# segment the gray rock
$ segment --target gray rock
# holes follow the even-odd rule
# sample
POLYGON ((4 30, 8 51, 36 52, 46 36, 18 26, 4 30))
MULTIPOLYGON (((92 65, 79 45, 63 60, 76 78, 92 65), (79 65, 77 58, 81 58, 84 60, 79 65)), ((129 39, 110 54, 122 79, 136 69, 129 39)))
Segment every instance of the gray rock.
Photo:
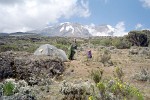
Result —
POLYGON ((148 68, 141 68, 141 70, 132 77, 135 79, 141 81, 146 81, 150 82, 150 72, 148 68))
POLYGON ((129 52, 130 55, 134 55, 138 54, 139 50, 137 49, 130 49, 129 52))

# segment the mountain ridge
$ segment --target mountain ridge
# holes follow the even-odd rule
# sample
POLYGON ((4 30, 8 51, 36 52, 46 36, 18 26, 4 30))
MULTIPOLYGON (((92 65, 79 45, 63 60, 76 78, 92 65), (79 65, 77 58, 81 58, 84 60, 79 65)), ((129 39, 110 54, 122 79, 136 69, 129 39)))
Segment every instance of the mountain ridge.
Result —
POLYGON ((54 36, 69 37, 83 37, 98 36, 113 36, 113 35, 115 28, 111 27, 113 26, 107 25, 92 26, 90 25, 83 25, 79 23, 63 22, 65 23, 60 23, 56 25, 50 26, 48 26, 42 29, 40 29, 34 30, 29 32, 34 33, 35 33, 46 36, 54 36))

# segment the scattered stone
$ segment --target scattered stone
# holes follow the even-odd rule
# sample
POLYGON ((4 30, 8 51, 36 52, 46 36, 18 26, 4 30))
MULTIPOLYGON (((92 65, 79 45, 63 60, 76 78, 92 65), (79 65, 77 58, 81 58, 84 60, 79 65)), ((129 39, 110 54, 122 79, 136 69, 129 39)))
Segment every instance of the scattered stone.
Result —
POLYGON ((131 48, 129 51, 129 55, 134 55, 138 54, 138 49, 134 48, 131 48))
POLYGON ((148 68, 143 68, 143 66, 140 70, 140 72, 138 72, 132 77, 135 79, 141 81, 146 81, 150 82, 150 72, 148 68))

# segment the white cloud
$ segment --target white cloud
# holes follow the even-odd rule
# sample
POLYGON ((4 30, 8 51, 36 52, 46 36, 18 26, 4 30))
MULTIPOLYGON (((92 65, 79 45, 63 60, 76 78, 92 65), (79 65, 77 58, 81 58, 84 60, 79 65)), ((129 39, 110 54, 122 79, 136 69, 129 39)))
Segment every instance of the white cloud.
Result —
POLYGON ((123 36, 128 34, 128 32, 126 32, 125 24, 122 20, 121 22, 118 22, 115 27, 114 36, 123 36))
POLYGON ((0 32, 8 32, 21 31, 25 31, 30 29, 34 29, 39 27, 43 27, 48 23, 54 23, 58 22, 60 18, 68 18, 68 19, 74 16, 79 17, 86 17, 90 16, 90 14, 88 0, 0 0, 0 32))
POLYGON ((139 29, 143 27, 143 25, 139 23, 135 26, 135 29, 139 29))
POLYGON ((150 8, 150 0, 140 0, 143 4, 144 7, 146 7, 150 8))

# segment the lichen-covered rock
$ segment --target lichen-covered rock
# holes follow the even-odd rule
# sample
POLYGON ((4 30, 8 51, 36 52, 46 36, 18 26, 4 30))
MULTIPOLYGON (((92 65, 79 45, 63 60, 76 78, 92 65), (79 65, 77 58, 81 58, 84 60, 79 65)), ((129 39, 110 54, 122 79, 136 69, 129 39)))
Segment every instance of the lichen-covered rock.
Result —
POLYGON ((132 77, 135 79, 141 81, 146 81, 150 82, 150 70, 147 68, 141 68, 141 70, 132 77))
POLYGON ((16 78, 19 79, 23 79, 29 83, 30 85, 39 84, 41 81, 41 79, 45 79, 60 75, 61 74, 64 72, 64 65, 62 61, 58 59, 54 59, 48 56, 35 56, 31 54, 24 52, 9 52, 11 51, 7 52, 0 53, 0 79, 4 79, 10 77, 16 78))
POLYGON ((131 55, 135 55, 138 54, 139 50, 135 48, 133 48, 129 50, 129 54, 131 55))

